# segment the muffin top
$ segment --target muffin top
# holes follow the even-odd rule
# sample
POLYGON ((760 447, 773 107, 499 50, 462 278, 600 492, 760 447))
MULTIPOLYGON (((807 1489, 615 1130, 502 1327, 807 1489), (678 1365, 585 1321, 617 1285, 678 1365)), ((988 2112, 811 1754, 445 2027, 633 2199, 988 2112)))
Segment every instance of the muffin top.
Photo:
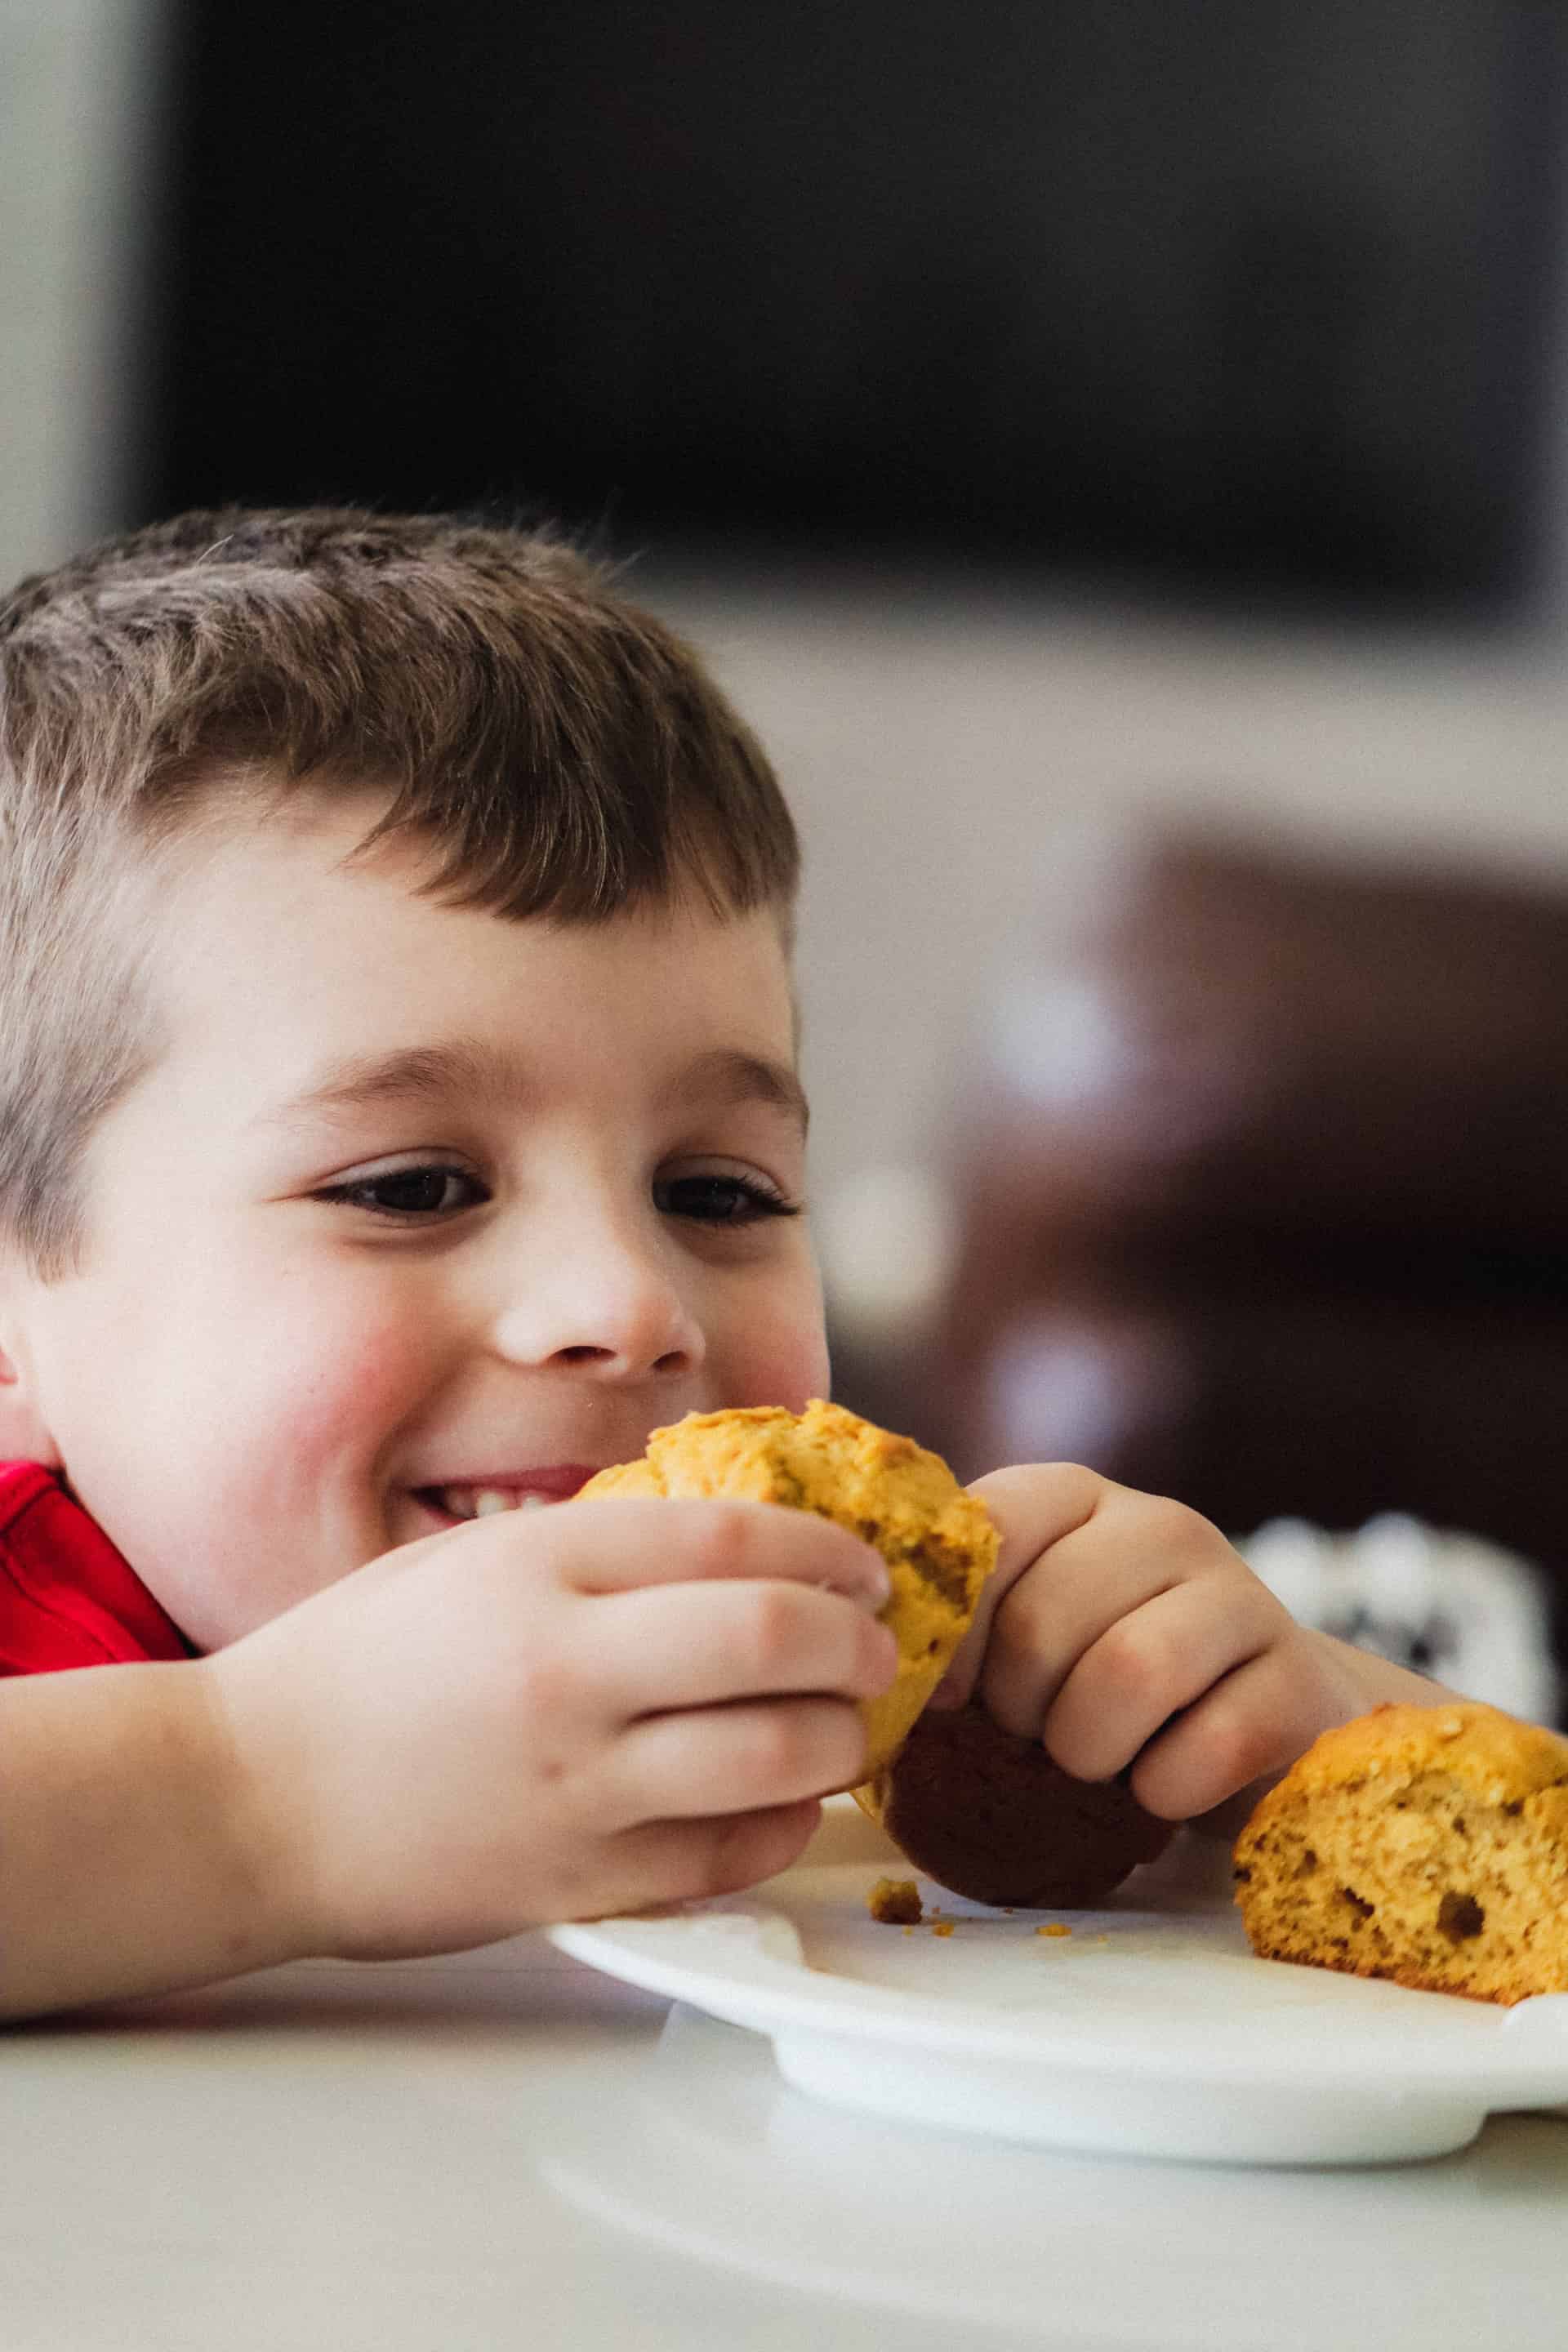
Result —
POLYGON ((996 1557, 999 1534, 984 1505, 961 1486, 943 1460, 911 1439, 882 1429, 844 1408, 817 1398, 798 1416, 783 1407, 745 1408, 689 1415, 651 1433, 642 1459, 600 1472, 582 1488, 582 1496, 721 1496, 781 1504, 825 1516, 877 1549, 889 1565, 892 1593, 879 1613, 900 1644, 899 1675, 887 1694, 862 1706, 868 1729, 867 1775, 877 1772, 896 1754, 963 1635, 996 1557))
POLYGON ((1568 1740, 1479 1702, 1455 1700, 1428 1705, 1388 1704, 1320 1736, 1270 1794, 1288 1791, 1299 1797, 1363 1781, 1406 1782, 1429 1770, 1439 1769, 1471 1791, 1479 1801, 1500 1804, 1520 1801, 1544 1789, 1568 1781, 1568 1740))

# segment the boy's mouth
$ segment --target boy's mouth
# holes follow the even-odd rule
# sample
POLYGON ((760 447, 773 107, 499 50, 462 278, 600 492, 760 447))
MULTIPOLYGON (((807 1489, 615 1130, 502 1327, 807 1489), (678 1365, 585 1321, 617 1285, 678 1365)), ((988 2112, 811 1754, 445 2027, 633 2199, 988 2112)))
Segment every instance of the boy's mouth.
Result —
POLYGON ((593 1465, 560 1465, 506 1475, 416 1489, 418 1499, 445 1517, 459 1523, 508 1511, 536 1508, 570 1498, 594 1473, 593 1465))

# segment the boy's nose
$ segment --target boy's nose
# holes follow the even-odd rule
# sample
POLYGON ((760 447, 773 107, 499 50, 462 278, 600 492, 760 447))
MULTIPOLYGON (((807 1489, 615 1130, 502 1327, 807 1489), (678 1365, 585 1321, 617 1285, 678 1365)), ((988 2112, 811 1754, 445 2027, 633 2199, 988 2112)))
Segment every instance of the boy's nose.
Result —
POLYGON ((494 1320, 494 1345, 507 1360, 538 1366, 552 1363, 608 1380, 669 1378, 690 1372, 702 1363, 707 1347, 702 1326, 658 1253, 599 1236, 591 1249, 559 1252, 550 1265, 525 1267, 494 1320))

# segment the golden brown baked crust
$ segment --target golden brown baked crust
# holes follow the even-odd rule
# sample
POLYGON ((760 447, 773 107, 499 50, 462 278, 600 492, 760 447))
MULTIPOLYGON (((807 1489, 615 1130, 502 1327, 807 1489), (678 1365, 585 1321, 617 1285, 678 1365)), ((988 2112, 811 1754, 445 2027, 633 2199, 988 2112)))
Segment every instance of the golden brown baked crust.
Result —
POLYGON ((1237 1898, 1252 1948, 1264 1956, 1509 2004, 1535 1993, 1568 1990, 1568 1739, 1468 1701, 1385 1706, 1322 1736, 1258 1806, 1235 1846, 1237 1898))
POLYGON ((680 1423, 652 1432, 643 1459, 601 1471, 581 1493, 750 1498, 812 1510, 838 1523, 877 1548, 889 1566, 893 1591, 880 1613, 898 1639, 900 1664, 891 1689, 862 1706, 868 1734, 867 1770, 876 1772, 896 1753, 958 1646, 996 1557, 998 1533, 984 1507, 961 1486, 941 1457, 832 1403, 814 1399, 798 1417, 781 1406, 688 1414, 680 1423))
POLYGON ((923 1916, 922 1905, 916 1882, 911 1879, 895 1879, 884 1875, 876 1881, 868 1897, 868 1908, 872 1918, 881 1924, 920 1925, 923 1916))
POLYGON ((984 1903, 1026 1907, 1085 1907, 1102 1902, 1137 1865, 1155 1859, 1168 1843, 1175 1826, 1148 1813, 1120 1782, 1089 1783, 1073 1779, 1051 1759, 1038 1742, 1003 1730, 976 1706, 923 1713, 897 1758, 855 1796, 916 1867, 951 1890, 984 1903))

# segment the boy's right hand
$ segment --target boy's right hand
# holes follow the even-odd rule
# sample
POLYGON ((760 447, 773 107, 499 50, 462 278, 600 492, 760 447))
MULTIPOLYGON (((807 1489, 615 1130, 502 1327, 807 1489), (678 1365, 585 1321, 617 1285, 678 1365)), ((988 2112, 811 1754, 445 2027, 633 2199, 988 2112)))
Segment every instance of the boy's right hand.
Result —
POLYGON ((227 1727, 249 1871, 261 1899, 283 1906, 285 1941, 300 1953, 385 1957, 466 1948, 536 1925, 736 1890, 788 1866, 813 1833, 819 1797, 858 1778, 866 1738, 857 1702, 887 1689, 898 1664, 894 1638, 873 1616, 888 1595, 887 1570, 874 1550, 820 1517, 763 1504, 612 1496, 487 1517, 384 1555, 205 1662, 227 1727))

